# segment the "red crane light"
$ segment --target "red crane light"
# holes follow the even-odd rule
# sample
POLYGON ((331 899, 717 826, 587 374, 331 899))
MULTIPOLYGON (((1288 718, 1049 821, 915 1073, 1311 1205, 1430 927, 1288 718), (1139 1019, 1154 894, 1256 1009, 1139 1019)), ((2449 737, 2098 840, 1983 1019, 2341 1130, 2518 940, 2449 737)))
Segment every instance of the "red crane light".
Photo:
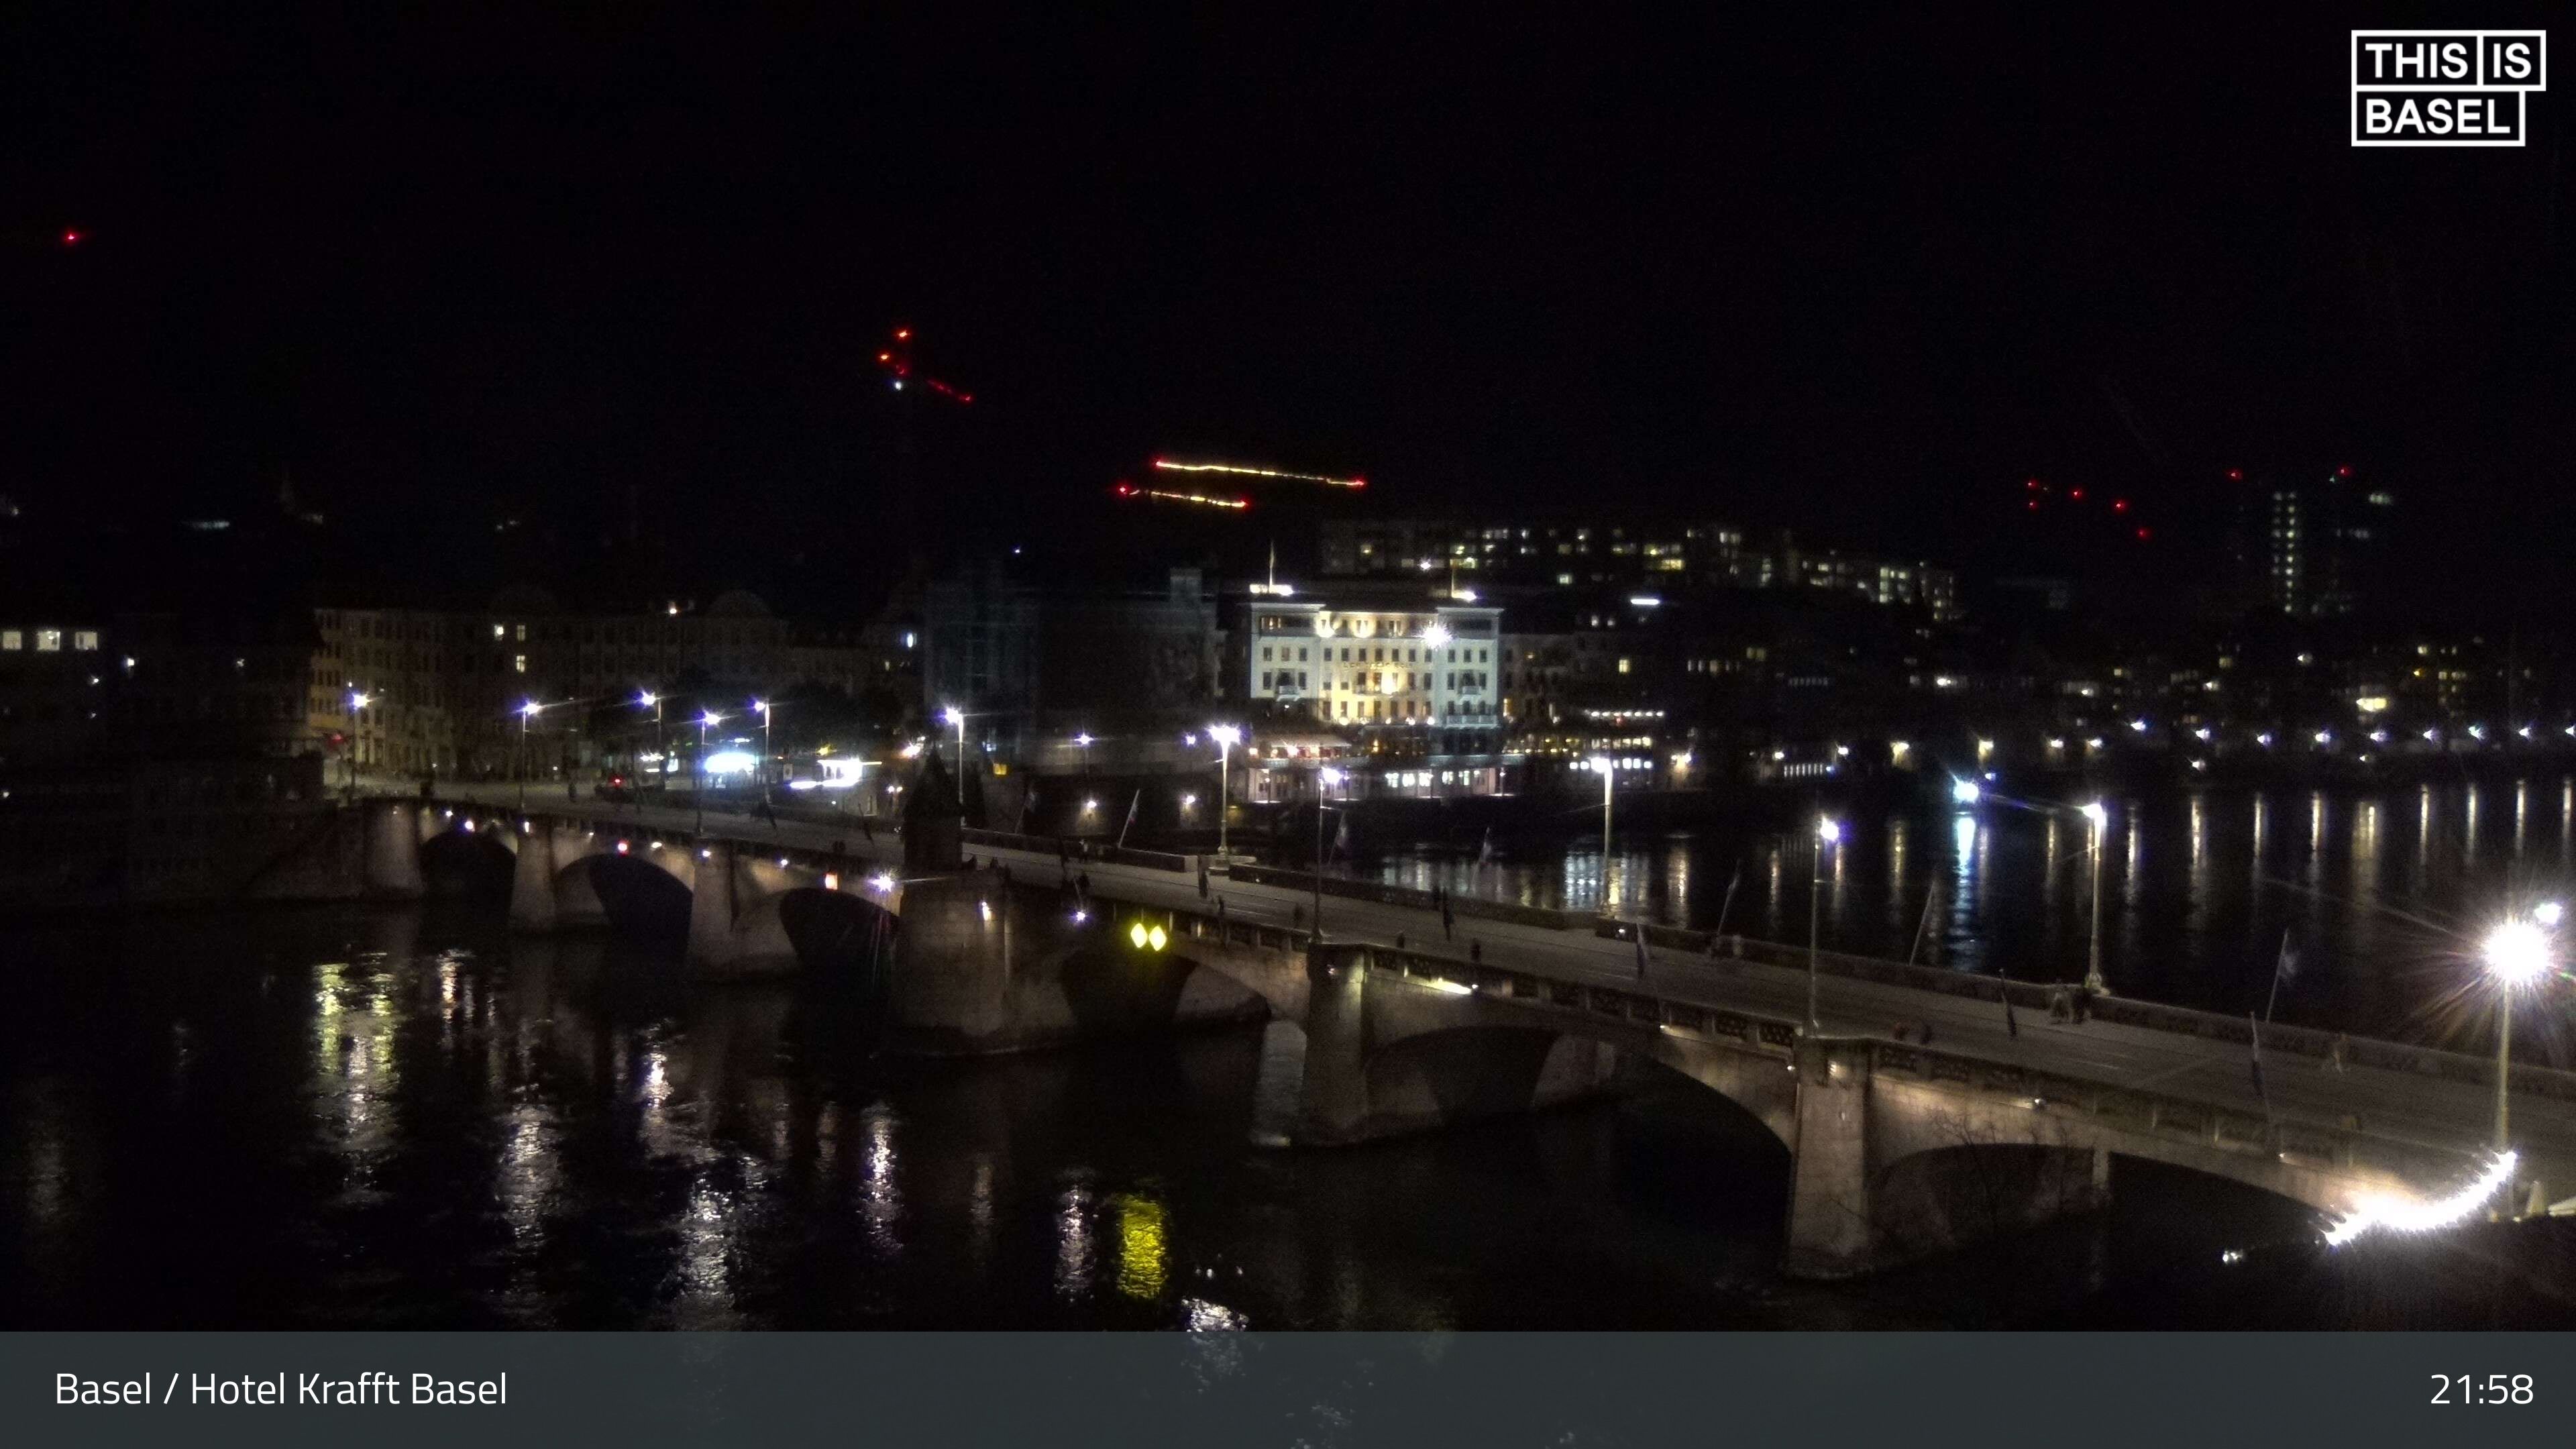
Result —
POLYGON ((2113 503, 2113 508, 2115 512, 2126 512, 2130 506, 2127 499, 2115 499, 2113 503))
POLYGON ((2351 467, 2347 466, 2342 466, 2337 469, 2337 477, 2351 477, 2353 471, 2351 467))
POLYGON ((2069 495, 2072 500, 2080 501, 2085 496, 2082 488, 2078 487, 2070 490, 2069 495))
POLYGON ((2150 528, 2140 527, 2136 531, 2136 538, 2140 541, 2148 541, 2151 536, 2150 528))
POLYGON ((2029 511, 2037 511, 2040 505, 2037 499, 2026 500, 2026 509, 2029 511))
POLYGON ((64 246, 74 246, 83 240, 83 234, 76 229, 66 229, 62 235, 61 240, 64 246))
POLYGON ((2229 469, 2226 476, 2232 481, 2242 481, 2243 477, 2243 472, 2239 469, 2229 469))
POLYGON ((897 328, 894 332, 894 338, 898 341, 908 341, 912 331, 908 328, 897 328))

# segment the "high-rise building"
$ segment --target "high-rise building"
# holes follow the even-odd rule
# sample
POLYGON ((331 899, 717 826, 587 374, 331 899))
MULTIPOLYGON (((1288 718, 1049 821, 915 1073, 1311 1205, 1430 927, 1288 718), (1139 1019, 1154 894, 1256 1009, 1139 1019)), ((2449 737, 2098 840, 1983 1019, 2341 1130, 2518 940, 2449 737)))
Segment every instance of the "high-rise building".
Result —
POLYGON ((1940 620, 1957 617, 1959 602, 1955 573, 1931 563, 1800 547, 1783 531, 1766 546, 1749 546, 1742 529, 1721 523, 1634 524, 1621 522, 1395 519, 1338 519, 1324 524, 1319 557, 1327 576, 1433 575, 1443 584, 1453 576, 1462 587, 1489 579, 1577 590, 1605 584, 1649 588, 1809 588, 1862 597, 1880 605, 1921 607, 1940 620))
POLYGON ((2245 489, 2239 499, 2236 558, 2249 598, 2265 610, 2302 618, 2346 616, 2364 605, 2379 588, 2379 575, 2393 529, 2396 497, 2389 489, 2360 481, 2347 465, 2313 480, 2294 482, 2234 477, 2245 489))

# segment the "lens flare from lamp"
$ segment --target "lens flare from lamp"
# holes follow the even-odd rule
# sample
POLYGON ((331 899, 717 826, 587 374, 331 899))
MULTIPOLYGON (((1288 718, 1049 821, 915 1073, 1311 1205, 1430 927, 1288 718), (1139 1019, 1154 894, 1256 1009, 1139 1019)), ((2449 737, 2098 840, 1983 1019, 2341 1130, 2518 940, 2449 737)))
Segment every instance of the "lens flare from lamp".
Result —
POLYGON ((2519 986, 2537 980, 2549 966, 2549 941, 2542 926, 2531 921, 2518 920, 2504 923, 2493 929, 2482 944, 2481 955, 2489 973, 2506 986, 2519 986))
POLYGON ((2452 1226, 2470 1217, 2510 1180, 2518 1162, 2518 1154, 2510 1150, 2502 1151, 2478 1179, 2451 1197, 2420 1203, 2366 1202, 2324 1234, 2327 1245, 2341 1247, 2375 1228, 2406 1233, 2424 1233, 2452 1226))

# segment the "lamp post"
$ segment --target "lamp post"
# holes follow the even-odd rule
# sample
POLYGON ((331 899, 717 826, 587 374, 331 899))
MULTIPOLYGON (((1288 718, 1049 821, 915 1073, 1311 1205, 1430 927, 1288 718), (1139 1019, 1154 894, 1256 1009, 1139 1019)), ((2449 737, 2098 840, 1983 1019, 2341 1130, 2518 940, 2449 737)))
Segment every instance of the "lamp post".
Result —
POLYGON ((1603 875, 1603 889, 1606 895, 1608 883, 1607 878, 1611 856, 1612 832, 1612 803, 1615 762, 1607 755, 1591 757, 1590 766, 1602 776, 1603 786, 1602 819, 1603 875))
POLYGON ((1313 911, 1314 937, 1318 943, 1323 939, 1321 911, 1322 896, 1321 883, 1324 865, 1325 837, 1326 788, 1340 783, 1345 773, 1338 768, 1327 766, 1318 771, 1316 846, 1313 911))
POLYGON ((1840 840, 1841 826, 1833 818, 1820 816, 1816 828, 1817 848, 1811 873, 1810 918, 1810 946, 1808 954, 1808 1025, 1811 1032, 1820 1029, 1818 998, 1820 916, 1819 912, 1823 872, 1822 864, 1825 852, 1840 840))
MULTIPOLYGON (((664 766, 661 772, 667 781, 667 752, 663 743, 663 701, 661 696, 651 690, 639 691, 638 706, 653 709, 657 756, 663 757, 657 762, 664 766)), ((640 765, 635 772, 640 775, 640 765)), ((637 786, 640 793, 640 779, 637 786)))
POLYGON ((525 808, 525 786, 529 766, 528 753, 528 740, 530 724, 544 706, 532 700, 527 700, 518 710, 521 726, 520 768, 518 772, 518 807, 523 813, 525 808))
POLYGON ((762 700, 754 700, 751 707, 761 715, 763 730, 763 755, 759 777, 764 801, 770 797, 770 782, 769 773, 773 765, 771 720, 772 708, 769 702, 762 700))
POLYGON ((2107 984, 2101 966, 2101 862, 2104 830, 2107 820, 2107 809, 2100 800, 2085 803, 2081 810, 2091 827, 2091 907, 2087 973, 2084 985, 2088 993, 2107 993, 2107 984))
POLYGON ((957 733, 957 766, 958 788, 962 791, 964 775, 964 762, 966 713, 960 708, 953 705, 942 708, 941 720, 953 726, 957 733))
POLYGON ((2495 1107, 2494 1149, 2501 1154, 2507 1149, 2509 1101, 2508 1088, 2513 997, 2516 988, 2537 982, 2550 965, 2550 941, 2548 932, 2538 920, 2512 920, 2496 927, 2484 940, 2482 954, 2486 970, 2496 983, 2500 1026, 2495 1107))
POLYGON ((1220 837, 1218 854, 1221 859, 1228 858, 1227 840, 1228 818, 1230 814, 1230 789, 1228 779, 1230 748, 1241 739, 1241 729, 1232 725, 1211 725, 1207 733, 1220 745, 1220 782, 1219 803, 1220 837))
POLYGON ((347 795, 353 800, 358 776, 359 730, 363 711, 372 701, 372 697, 364 692, 352 689, 349 698, 351 721, 350 747, 347 757, 347 795))
POLYGON ((713 710, 703 711, 700 722, 701 734, 701 746, 693 777, 693 799, 695 803, 698 831, 702 833, 704 826, 704 798, 707 782, 706 761, 709 730, 724 718, 713 710))
POLYGON ((1089 750, 1095 739, 1086 732, 1077 735, 1073 741, 1082 752, 1083 773, 1087 776, 1091 773, 1089 750))

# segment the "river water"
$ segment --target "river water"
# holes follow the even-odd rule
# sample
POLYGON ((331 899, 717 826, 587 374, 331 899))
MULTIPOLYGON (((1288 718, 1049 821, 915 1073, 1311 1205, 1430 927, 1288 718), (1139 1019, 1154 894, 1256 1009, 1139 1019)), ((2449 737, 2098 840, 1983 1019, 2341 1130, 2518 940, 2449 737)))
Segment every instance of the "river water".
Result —
MULTIPOLYGON (((0 1327, 822 1327, 1295 1328, 2157 1326, 2465 1326, 2567 1323, 2566 1302, 2524 1281, 2536 1249, 2576 1259, 2564 1233, 2483 1226, 2444 1241, 2326 1254, 2295 1207, 2230 1185, 2121 1160, 2110 1211, 1861 1284, 1808 1285, 1777 1278, 1788 1157, 1735 1110, 1691 1086, 1339 1152, 1254 1147, 1262 1027, 975 1063, 883 1056, 864 994, 827 971, 772 985, 694 983, 661 936, 513 939, 489 897, 400 909, 339 907, 77 919, 0 926, 0 1327)), ((2255 883, 2257 874, 2402 909, 2562 875, 2568 859, 2562 783, 2479 798, 2390 798, 2210 797, 2116 814, 2104 885, 2113 978, 2229 1006, 2256 990, 2282 924, 2308 934, 2283 1015, 2355 1010, 2403 1019, 2438 987, 2426 934, 2255 883)), ((1956 967, 2061 975, 2080 968, 2086 876, 2075 828, 1994 806, 1958 826, 1946 816, 1864 821, 1826 872, 1827 939, 1899 954, 1937 882, 1931 952, 1956 967)), ((1765 935, 1804 925, 1799 847, 1752 831, 1642 845, 1601 872, 1598 848, 1518 846, 1483 878, 1542 903, 1613 904, 1707 924, 1740 857, 1735 919, 1765 935)), ((1474 862, 1426 850, 1380 863, 1390 879, 1466 878, 1474 862)))
MULTIPOLYGON (((2576 903, 2576 776, 2555 775, 2374 790, 2216 790, 2110 800, 2099 864, 2103 970, 2115 992, 2229 1013, 2272 1011, 2281 1020, 2480 1049, 2487 1023, 2461 1005, 2470 942, 2502 910, 2547 899, 2576 903), (2276 1002, 2271 986, 2286 943, 2290 965, 2276 1002)), ((1480 864, 1482 841, 1391 850, 1356 861, 1353 873, 1392 884, 1483 894, 1540 906, 1618 914, 1803 944, 1812 900, 1823 947, 2035 980, 2080 980, 2091 942, 2095 855, 2076 802, 1996 799, 1974 806, 1841 816, 1842 841, 1819 851, 1809 814, 1718 830, 1618 837, 1605 869, 1598 832, 1496 840, 1494 860, 1480 864)))

